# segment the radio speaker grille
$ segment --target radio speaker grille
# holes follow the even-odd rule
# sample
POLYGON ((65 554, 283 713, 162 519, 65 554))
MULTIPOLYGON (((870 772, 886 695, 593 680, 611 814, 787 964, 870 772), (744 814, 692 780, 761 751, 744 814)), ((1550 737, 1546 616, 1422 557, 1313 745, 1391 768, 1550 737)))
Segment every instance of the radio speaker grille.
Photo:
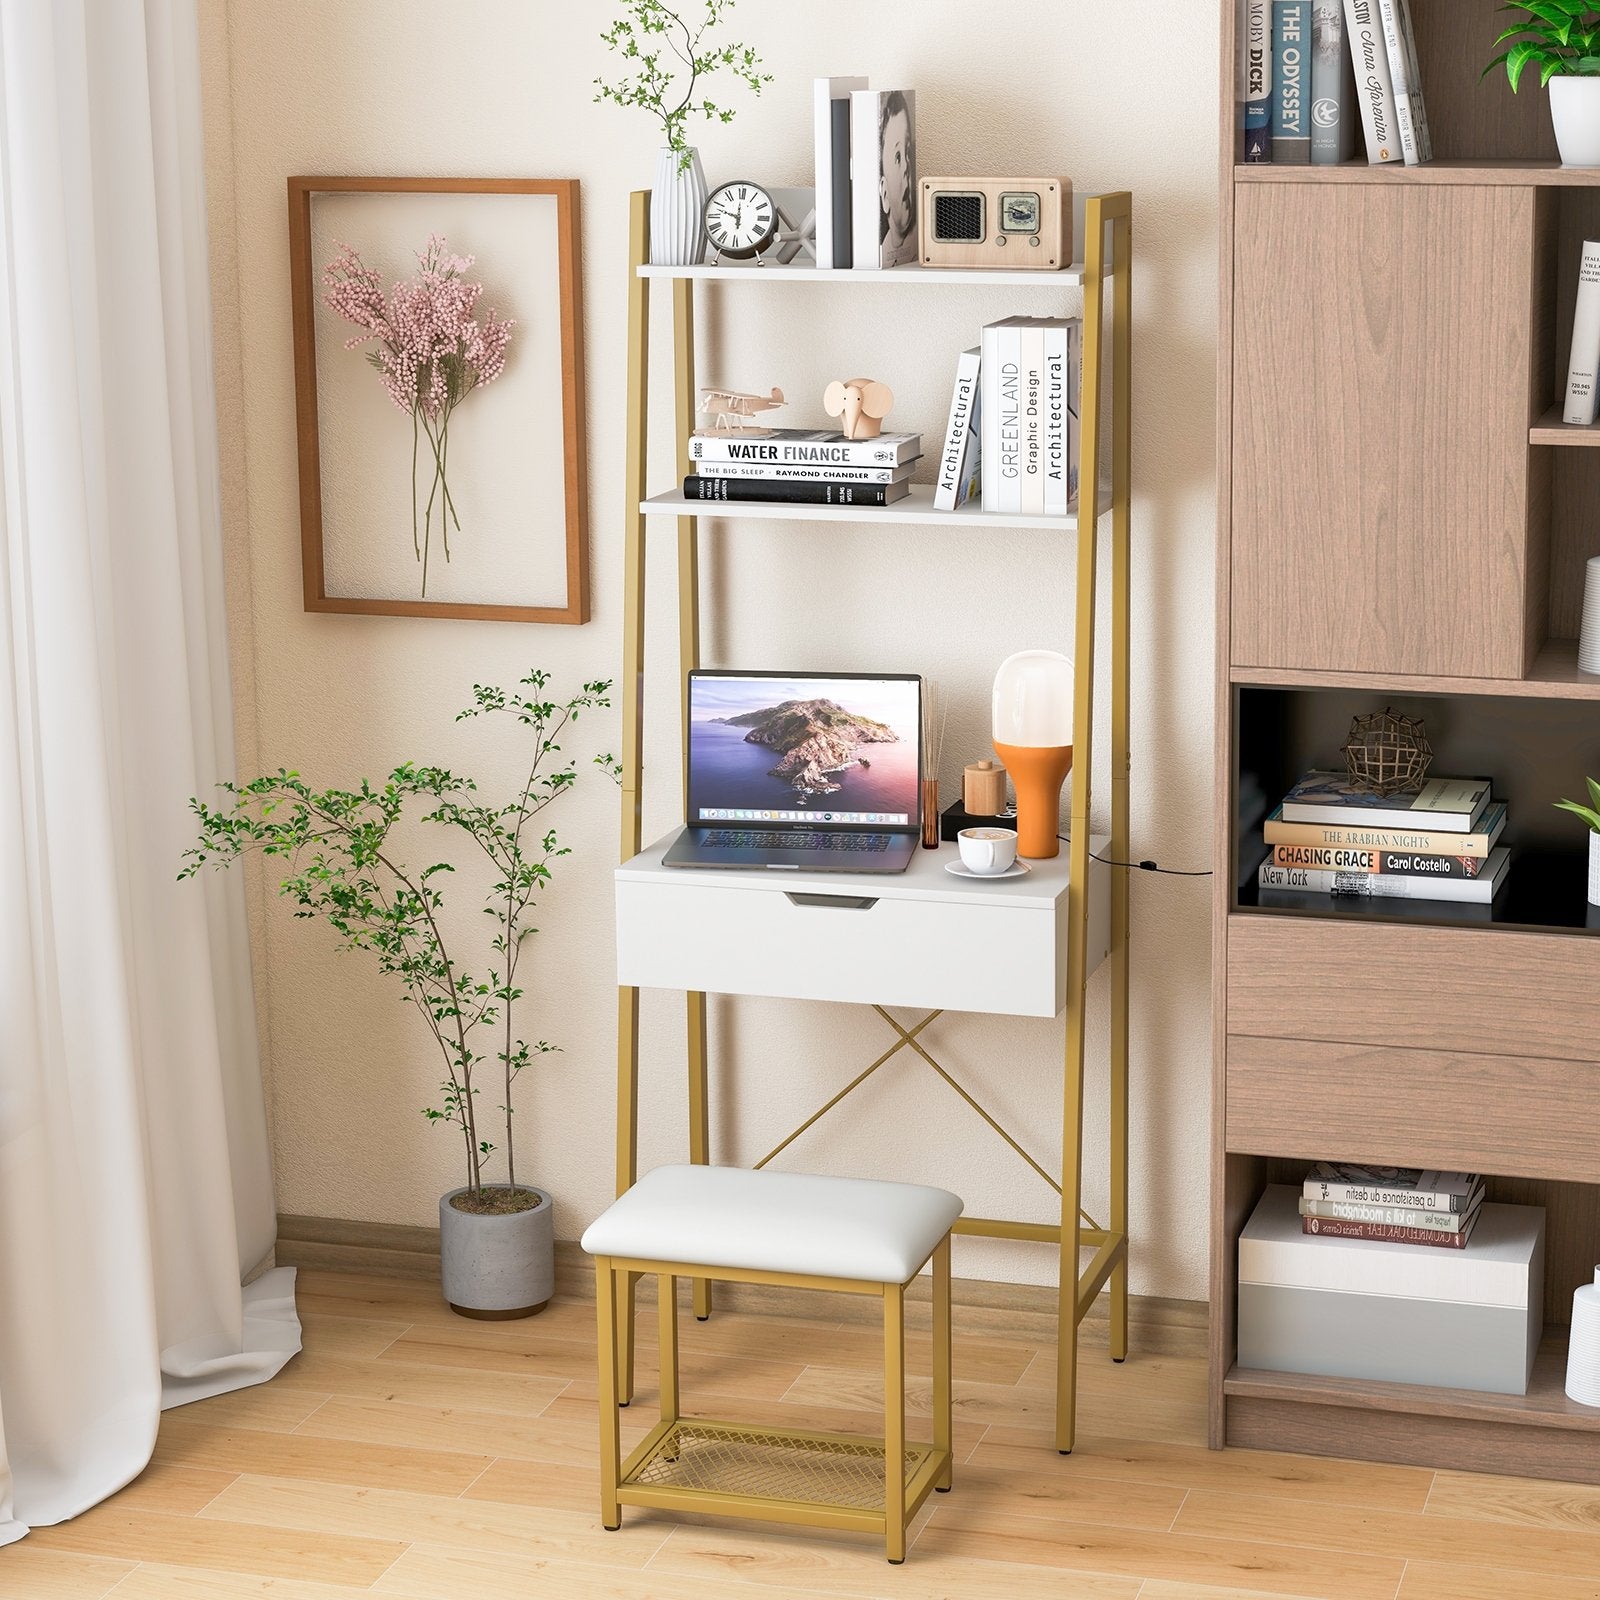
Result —
POLYGON ((985 237, 984 222, 984 200, 982 195, 973 193, 938 192, 933 197, 934 236, 937 241, 948 243, 981 243, 985 237))

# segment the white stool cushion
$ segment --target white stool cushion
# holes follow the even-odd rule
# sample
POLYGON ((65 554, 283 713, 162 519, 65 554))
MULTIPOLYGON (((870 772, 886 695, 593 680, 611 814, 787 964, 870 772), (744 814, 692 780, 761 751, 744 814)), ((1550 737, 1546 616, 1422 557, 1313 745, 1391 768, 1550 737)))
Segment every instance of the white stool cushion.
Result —
POLYGON ((889 1182, 705 1166, 660 1167, 641 1179, 586 1230, 581 1247, 593 1255, 885 1283, 907 1283, 962 1214, 963 1201, 943 1189, 889 1182))

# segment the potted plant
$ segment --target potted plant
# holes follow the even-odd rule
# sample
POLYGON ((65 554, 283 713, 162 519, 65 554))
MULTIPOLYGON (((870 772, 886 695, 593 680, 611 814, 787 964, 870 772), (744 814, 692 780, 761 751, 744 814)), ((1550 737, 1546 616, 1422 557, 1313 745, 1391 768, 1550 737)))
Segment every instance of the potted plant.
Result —
POLYGON ((1541 87, 1548 87, 1555 134, 1563 165, 1576 168, 1600 167, 1600 8, 1578 0, 1526 0, 1501 8, 1525 15, 1502 33, 1495 44, 1508 46, 1485 70, 1485 75, 1503 64, 1514 93, 1530 65, 1538 68, 1541 87))
POLYGON ((716 104, 704 94, 703 81, 719 71, 729 72, 758 96, 770 79, 752 47, 735 43, 713 43, 710 37, 735 0, 705 0, 699 13, 685 0, 676 9, 658 0, 623 0, 622 15, 600 36, 604 44, 623 59, 625 75, 613 83, 597 76, 595 101, 642 109, 662 124, 666 141, 659 152, 651 201, 651 261, 658 265, 692 265, 703 259, 703 215, 707 191, 698 151, 687 141, 686 128, 692 115, 726 125, 735 113, 716 104))
POLYGON ((1586 781, 1591 804, 1565 800, 1558 802, 1558 808, 1575 814, 1588 825, 1589 833, 1588 904, 1600 908, 1600 783, 1590 777, 1586 781))
MULTIPOLYGON (((570 852, 535 818, 578 781, 575 763, 561 760, 563 731, 586 710, 609 707, 610 682, 590 682, 565 702, 547 696, 548 674, 534 670, 513 690, 475 685, 473 703, 456 718, 505 717, 520 725, 530 746, 526 779, 504 804, 483 804, 472 781, 441 768, 402 763, 380 783, 318 791, 289 769, 221 789, 227 798, 216 806, 190 800, 200 826, 198 843, 184 855, 183 879, 253 852, 280 860, 287 870, 279 888, 301 918, 323 920, 339 935, 340 949, 367 952, 419 1014, 444 1069, 438 1101, 422 1114, 462 1138, 465 1184, 440 1198, 443 1296, 456 1311, 481 1318, 531 1316, 549 1301, 554 1285, 553 1205, 547 1192, 517 1179, 513 1101, 516 1082, 533 1058, 558 1048, 543 1039, 531 1044, 518 1035, 513 1015, 524 992, 519 970, 533 927, 527 921, 538 894, 551 880, 553 862, 570 852), (494 931, 471 965, 460 959, 444 911, 443 882, 456 868, 446 859, 415 869, 401 860, 391 840, 398 823, 420 805, 421 822, 448 829, 486 858, 493 882, 483 907, 494 931), (491 1113, 478 1104, 486 1080, 501 1100, 491 1113), (497 1152, 504 1158, 504 1177, 491 1181, 486 1166, 497 1152)), ((615 779, 619 764, 608 754, 593 761, 615 779)))

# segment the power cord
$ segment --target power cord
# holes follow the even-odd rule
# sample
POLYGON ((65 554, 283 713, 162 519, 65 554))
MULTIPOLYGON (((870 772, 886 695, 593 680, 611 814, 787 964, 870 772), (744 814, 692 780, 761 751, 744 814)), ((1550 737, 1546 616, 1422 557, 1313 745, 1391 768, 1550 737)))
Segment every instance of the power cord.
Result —
MULTIPOLYGON (((1151 858, 1138 861, 1116 861, 1091 851, 1092 859, 1115 869, 1136 870, 1157 874, 1191 878, 1209 877, 1215 875, 1213 870, 1200 871, 1164 868, 1151 858)), ((1061 834, 1057 837, 1064 842, 1071 842, 1069 835, 1061 834)))

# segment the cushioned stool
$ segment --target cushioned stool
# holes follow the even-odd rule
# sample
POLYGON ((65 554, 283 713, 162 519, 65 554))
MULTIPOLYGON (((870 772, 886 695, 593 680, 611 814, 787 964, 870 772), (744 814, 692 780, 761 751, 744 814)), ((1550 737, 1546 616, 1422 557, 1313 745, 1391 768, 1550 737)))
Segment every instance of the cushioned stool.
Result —
POLYGON ((952 1486, 950 1233, 963 1202, 944 1190, 903 1184, 701 1166, 659 1168, 638 1182, 587 1230, 581 1244, 596 1260, 599 1337, 602 1522, 614 1531, 626 1504, 883 1533, 890 1562, 905 1560, 907 1526, 930 1491, 952 1486), (679 1278, 769 1284, 883 1298, 885 1423, 882 1439, 683 1418, 679 1409, 676 1283, 679 1278), (642 1273, 659 1277, 661 1419, 624 1463, 621 1459, 618 1408, 620 1362, 618 1296, 642 1273), (933 1441, 929 1444, 906 1442, 904 1291, 931 1259, 933 1266, 933 1441))

